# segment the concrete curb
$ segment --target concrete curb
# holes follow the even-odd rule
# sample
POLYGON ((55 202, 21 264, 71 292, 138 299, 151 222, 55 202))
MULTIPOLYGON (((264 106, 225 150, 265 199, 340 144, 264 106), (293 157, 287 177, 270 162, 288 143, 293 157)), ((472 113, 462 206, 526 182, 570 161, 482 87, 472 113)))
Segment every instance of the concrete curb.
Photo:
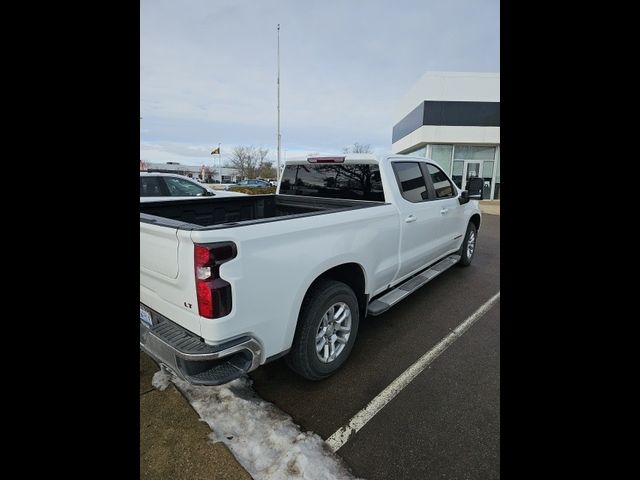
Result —
POLYGON ((252 480, 251 476, 237 461, 226 445, 221 442, 212 442, 209 437, 211 431, 207 424, 201 420, 195 411, 172 383, 163 391, 156 390, 151 383, 152 377, 159 369, 158 365, 145 354, 140 352, 140 479, 159 479, 192 480, 206 479, 219 480, 252 480))

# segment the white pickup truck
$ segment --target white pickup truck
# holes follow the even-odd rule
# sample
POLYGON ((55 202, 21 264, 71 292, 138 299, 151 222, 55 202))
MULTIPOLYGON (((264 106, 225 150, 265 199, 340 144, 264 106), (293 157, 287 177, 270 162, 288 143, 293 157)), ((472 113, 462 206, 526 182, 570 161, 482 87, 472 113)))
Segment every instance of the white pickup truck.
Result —
POLYGON ((302 376, 315 381, 330 376, 347 360, 356 339, 359 324, 368 315, 379 315, 453 265, 467 266, 472 261, 481 220, 478 199, 482 199, 482 179, 468 180, 468 191, 461 191, 436 163, 422 157, 392 156, 381 161, 370 155, 357 154, 338 157, 315 157, 287 162, 275 195, 264 195, 140 203, 140 348, 174 373, 192 384, 218 386, 285 354, 287 364, 302 376))

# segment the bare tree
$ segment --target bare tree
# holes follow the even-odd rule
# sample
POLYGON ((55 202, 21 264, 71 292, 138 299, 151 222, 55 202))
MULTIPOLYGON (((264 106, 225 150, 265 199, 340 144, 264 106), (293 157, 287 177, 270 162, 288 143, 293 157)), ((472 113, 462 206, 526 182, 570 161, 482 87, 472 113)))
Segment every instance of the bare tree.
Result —
POLYGON ((256 150, 256 154, 258 158, 259 164, 261 164, 265 161, 267 156, 269 152, 269 149, 266 149, 261 147, 257 149, 256 150))
POLYGON ((274 166, 272 161, 265 161, 260 164, 258 172, 258 176, 262 178, 272 179, 276 177, 276 169, 274 166))
POLYGON ((343 152, 344 154, 355 153, 373 153, 372 149, 370 144, 360 144, 356 141, 354 144, 343 148, 343 152))
POLYGON ((204 172, 205 174, 205 180, 212 180, 218 173, 217 169, 214 168, 209 166, 205 166, 204 172))
POLYGON ((273 177, 264 175, 263 171, 271 173, 273 169, 272 162, 265 160, 270 150, 261 147, 257 148, 250 146, 237 146, 232 151, 228 166, 237 170, 239 176, 247 178, 255 178, 259 175, 264 176, 268 179, 273 177))
POLYGON ((233 150, 229 162, 229 166, 237 170, 240 177, 253 178, 257 161, 253 146, 236 146, 233 150))

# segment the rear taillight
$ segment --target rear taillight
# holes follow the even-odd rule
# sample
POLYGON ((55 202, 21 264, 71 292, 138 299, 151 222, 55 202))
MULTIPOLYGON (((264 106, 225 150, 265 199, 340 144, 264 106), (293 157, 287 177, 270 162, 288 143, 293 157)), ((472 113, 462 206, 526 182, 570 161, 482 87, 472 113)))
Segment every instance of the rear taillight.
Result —
POLYGON ((207 244, 196 244, 194 251, 194 261, 196 286, 199 314, 207 318, 217 318, 227 315, 231 310, 231 285, 220 277, 219 269, 221 264, 234 258, 238 254, 234 242, 219 242, 207 244))

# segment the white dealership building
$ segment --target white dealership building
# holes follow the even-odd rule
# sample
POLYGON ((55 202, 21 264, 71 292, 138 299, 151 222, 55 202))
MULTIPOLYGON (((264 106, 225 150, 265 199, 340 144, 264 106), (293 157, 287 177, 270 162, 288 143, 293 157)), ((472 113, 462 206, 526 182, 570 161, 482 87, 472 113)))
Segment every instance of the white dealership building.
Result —
POLYGON ((420 78, 400 101, 396 108, 392 138, 392 152, 398 154, 409 154, 429 157, 438 163, 452 178, 459 187, 464 189, 469 178, 481 176, 484 180, 484 199, 500 199, 500 73, 427 72, 420 78))

